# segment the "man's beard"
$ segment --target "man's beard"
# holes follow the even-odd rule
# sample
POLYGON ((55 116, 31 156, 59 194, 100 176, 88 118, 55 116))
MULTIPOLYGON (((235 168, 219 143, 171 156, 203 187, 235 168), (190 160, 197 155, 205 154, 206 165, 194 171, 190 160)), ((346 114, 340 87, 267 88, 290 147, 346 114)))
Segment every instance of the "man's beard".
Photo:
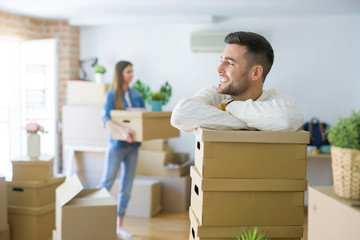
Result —
POLYGON ((229 82, 225 88, 221 90, 220 87, 220 85, 217 89, 218 93, 221 94, 227 94, 233 96, 237 96, 241 95, 247 91, 248 91, 250 83, 249 77, 248 76, 248 72, 245 72, 244 74, 239 77, 239 78, 234 80, 231 82, 229 82))

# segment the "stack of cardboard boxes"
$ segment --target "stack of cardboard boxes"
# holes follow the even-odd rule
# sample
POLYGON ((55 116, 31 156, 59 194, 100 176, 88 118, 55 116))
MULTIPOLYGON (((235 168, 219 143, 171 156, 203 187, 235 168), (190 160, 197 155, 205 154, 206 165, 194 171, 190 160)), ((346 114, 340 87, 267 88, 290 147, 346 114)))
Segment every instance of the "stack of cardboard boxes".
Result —
POLYGON ((3 240, 9 240, 9 231, 10 231, 8 222, 7 213, 7 199, 6 184, 5 177, 0 177, 0 239, 3 240))
POLYGON ((44 156, 34 160, 27 157, 21 157, 12 161, 13 169, 13 176, 12 181, 7 182, 7 198, 8 218, 11 228, 10 234, 12 240, 43 240, 51 238, 52 232, 55 226, 55 189, 65 181, 65 177, 55 177, 53 174, 53 157, 44 156))
POLYGON ((219 240, 232 239, 243 230, 257 226, 259 230, 265 232, 274 240, 300 240, 303 234, 304 208, 304 192, 307 186, 306 177, 306 145, 309 139, 308 133, 303 131, 295 132, 230 131, 215 131, 199 128, 196 133, 195 165, 191 170, 191 204, 189 213, 191 222, 190 239, 195 240, 219 240))

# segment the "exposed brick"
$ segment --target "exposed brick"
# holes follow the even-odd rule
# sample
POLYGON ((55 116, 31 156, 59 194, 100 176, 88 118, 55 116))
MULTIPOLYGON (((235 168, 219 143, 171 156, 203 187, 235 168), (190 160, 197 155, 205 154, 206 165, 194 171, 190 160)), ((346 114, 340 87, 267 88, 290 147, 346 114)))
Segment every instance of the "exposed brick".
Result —
POLYGON ((0 11, 0 19, 3 19, 8 20, 12 19, 12 17, 13 15, 9 13, 2 11, 0 11))

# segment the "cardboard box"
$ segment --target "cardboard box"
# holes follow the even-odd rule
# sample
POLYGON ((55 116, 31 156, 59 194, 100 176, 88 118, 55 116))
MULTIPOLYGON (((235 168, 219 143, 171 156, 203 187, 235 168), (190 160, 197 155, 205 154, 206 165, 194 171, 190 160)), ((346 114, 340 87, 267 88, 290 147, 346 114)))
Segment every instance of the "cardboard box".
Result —
POLYGON ((165 151, 169 148, 168 144, 168 140, 166 139, 154 139, 156 140, 152 140, 144 141, 141 143, 140 150, 144 150, 159 151, 165 151))
POLYGON ((17 181, 42 181, 47 180, 53 177, 53 163, 54 157, 50 156, 40 156, 39 159, 35 160, 30 159, 28 156, 23 156, 12 160, 13 172, 12 180, 17 181))
POLYGON ((195 161, 195 165, 199 171, 202 177, 211 178, 263 178, 286 179, 306 179, 306 145, 309 141, 309 133, 304 131, 292 132, 276 132, 254 131, 218 131, 198 128, 196 132, 195 161))
POLYGON ((190 177, 189 175, 181 177, 156 176, 137 175, 136 176, 137 179, 143 179, 160 181, 161 185, 161 203, 163 211, 176 212, 184 212, 188 210, 190 203, 190 177))
POLYGON ((45 181, 17 181, 7 182, 7 194, 8 204, 10 205, 28 207, 40 207, 48 204, 55 203, 55 189, 65 181, 65 177, 56 177, 45 181))
POLYGON ((86 145, 103 146, 107 141, 108 137, 108 133, 107 129, 102 126, 101 120, 102 116, 103 108, 99 106, 63 106, 63 113, 62 117, 63 121, 62 127, 63 139, 64 144, 73 144, 86 145))
POLYGON ((138 160, 136 170, 136 174, 147 175, 162 176, 164 175, 164 171, 165 165, 166 165, 170 162, 173 157, 173 152, 172 148, 168 148, 168 150, 164 151, 139 150, 138 156, 138 160))
POLYGON ((104 99, 105 94, 110 88, 110 84, 98 83, 93 82, 81 81, 72 80, 67 82, 67 86, 66 97, 67 105, 89 105, 102 106, 104 99))
MULTIPOLYGON (((8 223, 7 226, 5 229, 1 230, 0 231, 0 240, 9 240, 10 238, 10 228, 8 223)), ((6 212, 7 214, 7 211, 6 212)))
POLYGON ((10 230, 11 240, 42 240, 46 239, 52 235, 52 231, 55 227, 55 204, 54 203, 36 208, 25 207, 8 205, 8 214, 10 226, 11 226, 10 230))
POLYGON ((168 165, 163 168, 163 175, 166 176, 179 177, 189 175, 191 163, 192 162, 188 161, 187 162, 180 164, 173 164, 169 163, 168 165))
POLYGON ((5 177, 0 177, 0 231, 2 231, 6 230, 8 226, 7 211, 7 199, 6 184, 5 177))
POLYGON ((303 225, 304 217, 304 190, 306 190, 307 184, 306 180, 261 179, 225 179, 201 178, 195 167, 192 167, 190 175, 192 179, 191 191, 191 206, 202 226, 233 226, 244 225, 242 226, 255 225, 283 226, 292 225, 303 225))
MULTIPOLYGON (((165 139, 173 137, 179 137, 180 135, 179 130, 173 127, 170 123, 171 112, 147 112, 119 110, 112 110, 110 113, 111 117, 114 122, 122 125, 134 131, 135 133, 134 140, 140 142, 147 140, 158 139, 165 139)), ((125 140, 122 134, 116 132, 112 132, 112 138, 114 139, 125 140)))
POLYGON ((349 239, 359 239, 360 233, 359 223, 360 223, 360 200, 349 200, 340 198, 335 195, 332 186, 323 186, 321 187, 309 187, 308 223, 308 239, 313 240, 324 239, 328 240, 349 239))
POLYGON ((100 239, 105 240, 116 240, 116 203, 114 199, 105 188, 99 189, 85 189, 76 174, 74 175, 56 189, 56 230, 62 240, 77 240, 81 239, 92 240, 96 240, 100 239))
MULTIPOLYGON (((241 231, 251 229, 252 232, 254 226, 250 225, 245 225, 218 227, 216 226, 212 227, 208 227, 202 226, 193 211, 191 206, 189 212, 191 228, 190 229, 190 235, 189 240, 233 240, 235 235, 240 233, 241 231)), ((300 240, 303 235, 303 226, 262 226, 258 225, 257 227, 260 232, 268 233, 272 240, 300 240)))
MULTIPOLYGON (((161 187, 160 182, 156 180, 146 179, 134 179, 133 186, 131 193, 131 197, 129 201, 128 206, 126 210, 126 216, 144 217, 147 218, 153 217, 161 211, 161 187)), ((118 198, 119 188, 119 180, 116 180, 111 189, 111 195, 116 199, 118 198)))

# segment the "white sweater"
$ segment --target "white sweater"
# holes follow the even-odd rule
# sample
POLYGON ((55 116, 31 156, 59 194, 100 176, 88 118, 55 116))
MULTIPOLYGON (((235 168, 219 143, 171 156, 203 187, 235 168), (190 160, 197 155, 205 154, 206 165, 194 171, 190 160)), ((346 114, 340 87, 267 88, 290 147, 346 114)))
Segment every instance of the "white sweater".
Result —
POLYGON ((192 97, 188 98, 183 98, 174 108, 171 119, 171 124, 175 127, 183 131, 189 132, 199 127, 203 127, 212 129, 223 130, 254 129, 265 131, 296 131, 302 126, 304 119, 303 113, 292 98, 282 95, 274 89, 268 91, 264 90, 261 96, 256 100, 234 101, 227 105, 226 112, 213 107, 231 96, 224 94, 219 94, 216 89, 216 86, 211 86, 203 89, 192 97))

